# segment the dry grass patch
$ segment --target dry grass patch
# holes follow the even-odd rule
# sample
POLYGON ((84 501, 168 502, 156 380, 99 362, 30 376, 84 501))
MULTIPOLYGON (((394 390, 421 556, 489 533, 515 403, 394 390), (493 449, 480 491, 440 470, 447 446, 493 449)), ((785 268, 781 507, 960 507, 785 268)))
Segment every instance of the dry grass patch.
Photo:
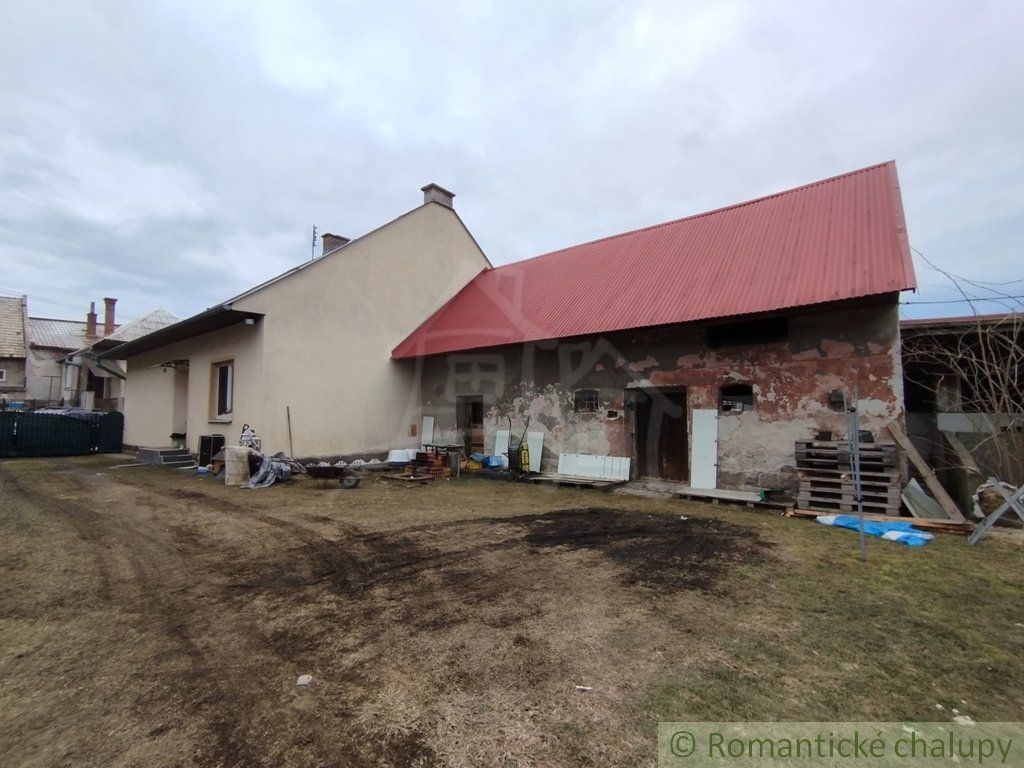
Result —
POLYGON ((935 718, 935 703, 959 707, 978 719, 1014 719, 1024 707, 1024 624, 1019 597, 1024 581, 1024 547, 997 537, 972 550, 961 538, 943 537, 921 551, 875 540, 867 566, 857 561, 855 534, 735 508, 471 480, 407 489, 369 481, 355 491, 320 490, 305 481, 249 492, 158 469, 112 470, 108 459, 0 462, 0 609, 0 709, 0 750, 22 756, 21 764, 202 765, 648 765, 658 719, 848 719, 935 718), (314 676, 309 691, 296 691, 295 678, 304 672, 314 676))

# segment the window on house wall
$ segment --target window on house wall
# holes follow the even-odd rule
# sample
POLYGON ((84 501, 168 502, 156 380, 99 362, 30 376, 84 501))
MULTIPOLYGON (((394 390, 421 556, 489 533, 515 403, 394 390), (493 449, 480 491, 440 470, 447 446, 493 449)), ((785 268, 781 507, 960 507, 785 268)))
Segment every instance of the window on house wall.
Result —
POLYGON ((707 328, 708 345, 713 348, 778 343, 786 341, 788 337, 789 326, 787 317, 777 317, 757 320, 735 322, 711 326, 707 328))
POLYGON ((233 405, 233 360, 217 362, 212 366, 211 385, 211 417, 219 419, 226 419, 231 417, 233 405))
POLYGON ((731 384, 720 387, 720 408, 722 413, 737 413, 754 410, 754 398, 752 386, 748 384, 731 384))
POLYGON ((574 397, 574 411, 580 413, 596 413, 599 409, 599 394, 597 389, 580 389, 575 392, 574 397))
POLYGON ((0 382, 5 382, 6 380, 6 370, 4 369, 0 369, 0 382))

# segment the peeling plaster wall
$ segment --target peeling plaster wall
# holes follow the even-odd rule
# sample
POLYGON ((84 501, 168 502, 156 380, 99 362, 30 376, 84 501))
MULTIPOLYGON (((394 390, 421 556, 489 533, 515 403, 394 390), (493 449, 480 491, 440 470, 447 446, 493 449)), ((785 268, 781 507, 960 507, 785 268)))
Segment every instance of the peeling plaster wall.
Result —
POLYGON ((902 371, 900 358, 897 297, 893 295, 825 311, 791 314, 786 342, 709 349, 705 329, 693 326, 645 330, 439 356, 422 361, 422 413, 435 416, 435 441, 462 442, 456 423, 456 398, 460 395, 482 395, 485 409, 485 449, 493 451, 495 430, 507 427, 511 415, 513 434, 521 434, 527 416, 532 430, 545 431, 542 470, 554 471, 560 452, 634 456, 635 413, 631 400, 634 389, 686 387, 688 430, 694 408, 719 408, 719 387, 733 382, 752 385, 755 410, 738 414, 719 414, 719 487, 795 487, 794 441, 813 438, 820 429, 845 437, 846 413, 829 408, 828 392, 857 385, 863 427, 877 434, 886 423, 902 417, 902 371), (574 392, 583 388, 598 390, 600 406, 598 413, 574 412, 574 392))

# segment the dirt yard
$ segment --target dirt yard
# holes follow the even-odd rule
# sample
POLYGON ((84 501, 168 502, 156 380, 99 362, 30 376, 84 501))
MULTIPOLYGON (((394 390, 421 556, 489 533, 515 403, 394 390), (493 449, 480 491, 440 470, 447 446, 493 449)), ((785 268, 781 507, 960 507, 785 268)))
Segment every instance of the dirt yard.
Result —
POLYGON ((868 565, 857 562, 856 534, 754 511, 587 491, 554 490, 471 479, 409 490, 369 481, 357 490, 319 489, 305 479, 260 491, 244 491, 166 469, 115 469, 115 458, 0 461, 0 751, 7 766, 620 766, 653 764, 658 719, 951 719, 953 707, 978 720, 1024 720, 1024 547, 1017 536, 996 536, 971 549, 962 538, 946 536, 918 551, 875 539, 868 565), (313 675, 308 691, 295 686, 301 674, 313 675))

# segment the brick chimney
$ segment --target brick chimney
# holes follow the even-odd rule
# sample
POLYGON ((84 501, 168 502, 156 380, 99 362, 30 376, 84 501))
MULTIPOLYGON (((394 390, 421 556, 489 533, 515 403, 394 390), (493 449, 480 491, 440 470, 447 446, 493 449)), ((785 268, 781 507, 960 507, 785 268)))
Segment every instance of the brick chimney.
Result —
POLYGON ((90 302, 90 309, 87 314, 86 325, 86 338, 91 340, 97 338, 97 315, 95 311, 95 302, 90 302))
POLYGON ((453 209, 453 199, 455 194, 445 189, 434 183, 430 183, 420 189, 424 194, 424 204, 434 202, 448 208, 453 209))
POLYGON ((105 308, 103 335, 108 335, 116 330, 115 315, 115 307, 117 298, 104 298, 105 308))
POLYGON ((325 232, 322 236, 322 255, 325 255, 349 243, 351 239, 346 237, 325 232))

